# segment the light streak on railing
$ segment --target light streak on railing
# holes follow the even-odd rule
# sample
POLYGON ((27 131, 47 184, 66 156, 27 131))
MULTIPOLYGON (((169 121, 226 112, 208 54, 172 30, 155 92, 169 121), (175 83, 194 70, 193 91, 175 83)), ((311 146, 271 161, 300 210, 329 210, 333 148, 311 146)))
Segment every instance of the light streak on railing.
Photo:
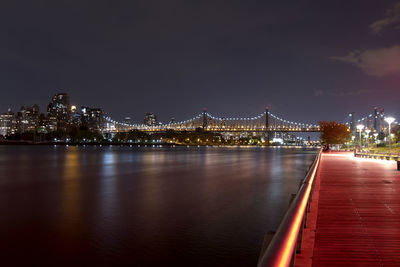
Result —
POLYGON ((306 207, 310 199, 312 188, 315 178, 321 155, 321 151, 319 151, 298 192, 295 199, 294 199, 284 217, 278 229, 258 264, 259 267, 285 267, 290 266, 294 256, 299 233, 306 211, 306 207))

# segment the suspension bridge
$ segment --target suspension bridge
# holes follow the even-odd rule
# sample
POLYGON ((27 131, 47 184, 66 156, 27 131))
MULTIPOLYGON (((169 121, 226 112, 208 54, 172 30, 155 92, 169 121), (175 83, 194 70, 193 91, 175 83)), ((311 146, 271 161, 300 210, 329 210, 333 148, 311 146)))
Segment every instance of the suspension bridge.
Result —
POLYGON ((319 125, 309 123, 295 122, 277 116, 273 114, 267 109, 262 113, 252 117, 229 117, 216 117, 209 113, 205 110, 201 113, 189 119, 183 121, 157 125, 135 124, 129 124, 113 120, 111 117, 107 116, 104 117, 106 124, 104 131, 106 133, 126 132, 132 130, 138 130, 146 132, 164 132, 169 130, 180 131, 194 131, 198 129, 215 132, 319 132, 320 128, 319 125))
MULTIPOLYGON (((105 126, 103 132, 108 133, 127 132, 131 130, 138 130, 146 132, 164 132, 169 130, 180 131, 194 131, 198 129, 215 132, 267 132, 271 133, 276 132, 320 132, 320 127, 316 124, 291 121, 280 117, 270 112, 268 107, 264 112, 252 117, 220 117, 214 116, 205 110, 201 113, 189 119, 182 121, 156 125, 136 124, 129 124, 117 121, 108 116, 104 116, 105 126)), ((379 110, 375 107, 372 113, 358 119, 356 119, 354 112, 349 114, 350 115, 341 122, 349 126, 352 132, 355 132, 355 126, 361 124, 375 132, 379 132, 386 128, 384 121, 385 116, 383 108, 379 110)))

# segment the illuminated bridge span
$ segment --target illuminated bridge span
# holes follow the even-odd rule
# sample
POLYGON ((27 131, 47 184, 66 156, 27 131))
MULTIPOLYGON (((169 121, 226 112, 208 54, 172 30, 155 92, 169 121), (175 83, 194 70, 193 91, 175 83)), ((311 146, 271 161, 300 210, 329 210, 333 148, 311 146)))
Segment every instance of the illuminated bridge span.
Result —
POLYGON ((137 130, 149 132, 163 132, 168 130, 181 131, 194 131, 199 128, 207 131, 218 132, 299 132, 319 132, 320 130, 319 125, 304 123, 290 121, 279 117, 271 113, 266 108, 266 111, 254 117, 238 118, 232 118, 216 117, 205 111, 198 115, 190 119, 182 121, 153 126, 149 126, 144 124, 128 124, 119 122, 114 120, 110 117, 105 116, 106 125, 104 132, 112 133, 115 132, 125 132, 136 129, 137 130))

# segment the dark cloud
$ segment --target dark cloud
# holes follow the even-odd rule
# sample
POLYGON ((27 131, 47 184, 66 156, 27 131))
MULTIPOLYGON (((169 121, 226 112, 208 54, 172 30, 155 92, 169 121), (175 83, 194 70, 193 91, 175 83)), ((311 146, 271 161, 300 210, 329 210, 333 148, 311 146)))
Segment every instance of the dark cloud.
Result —
POLYGON ((386 12, 385 17, 374 22, 370 25, 370 30, 371 28, 372 33, 376 34, 380 32, 385 28, 391 26, 397 26, 396 28, 398 29, 400 22, 400 2, 399 2, 395 4, 393 8, 386 10, 386 12))
POLYGON ((373 91, 371 90, 359 89, 361 90, 353 91, 346 91, 334 92, 330 94, 333 96, 343 97, 350 96, 358 96, 370 93, 373 91))
POLYGON ((330 96, 338 97, 357 96, 363 95, 366 94, 373 92, 372 90, 365 89, 361 89, 354 91, 350 90, 344 91, 328 91, 320 89, 314 91, 314 95, 317 97, 326 97, 324 96, 332 97, 330 96))
POLYGON ((395 45, 387 48, 371 49, 363 51, 358 51, 358 50, 351 52, 347 55, 342 57, 331 57, 331 59, 346 62, 354 65, 359 68, 364 72, 369 75, 380 77, 394 75, 400 75, 400 45, 395 45))
POLYGON ((319 89, 318 89, 314 91, 314 95, 318 97, 321 96, 323 96, 325 92, 323 91, 325 90, 319 89))

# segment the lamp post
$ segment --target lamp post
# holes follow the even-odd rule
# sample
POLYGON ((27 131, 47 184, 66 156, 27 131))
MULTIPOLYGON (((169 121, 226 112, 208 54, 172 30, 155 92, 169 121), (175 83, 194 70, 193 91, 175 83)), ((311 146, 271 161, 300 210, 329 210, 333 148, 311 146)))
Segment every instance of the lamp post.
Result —
POLYGON ((392 124, 395 120, 396 119, 392 117, 388 117, 384 119, 388 124, 389 126, 388 130, 389 146, 389 155, 390 157, 391 141, 391 122, 392 124))
POLYGON ((367 150, 369 154, 369 133, 372 131, 370 129, 366 129, 365 131, 367 135, 367 150))
POLYGON ((354 154, 354 156, 356 152, 356 148, 355 137, 357 136, 353 135, 351 137, 352 143, 354 154))
POLYGON ((379 134, 378 133, 374 133, 374 135, 373 133, 374 139, 376 146, 377 147, 378 142, 377 138, 379 134))
POLYGON ((360 153, 362 149, 362 138, 361 133, 364 128, 364 125, 360 124, 358 125, 357 126, 358 131, 359 129, 360 137, 360 153))

